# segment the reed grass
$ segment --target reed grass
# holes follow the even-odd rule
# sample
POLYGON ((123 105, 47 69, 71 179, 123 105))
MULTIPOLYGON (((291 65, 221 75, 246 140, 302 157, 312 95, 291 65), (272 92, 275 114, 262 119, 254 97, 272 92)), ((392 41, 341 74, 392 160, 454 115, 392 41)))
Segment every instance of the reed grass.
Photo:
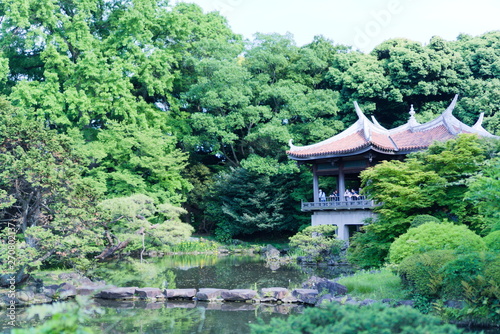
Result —
POLYGON ((350 276, 345 276, 338 279, 338 283, 339 283, 347 287, 349 295, 361 299, 369 299, 380 300, 388 298, 398 300, 404 299, 408 297, 402 286, 400 277, 393 273, 388 269, 382 269, 378 271, 360 271, 350 276))
POLYGON ((186 253, 205 252, 213 252, 217 251, 220 246, 220 244, 216 242, 208 240, 201 240, 199 241, 184 241, 170 246, 169 249, 170 252, 186 253))

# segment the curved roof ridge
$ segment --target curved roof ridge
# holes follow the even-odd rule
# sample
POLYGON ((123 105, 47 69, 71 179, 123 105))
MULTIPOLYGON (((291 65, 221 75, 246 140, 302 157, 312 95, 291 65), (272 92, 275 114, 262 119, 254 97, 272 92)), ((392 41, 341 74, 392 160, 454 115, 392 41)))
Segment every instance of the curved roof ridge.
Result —
POLYGON ((451 134, 456 135, 464 131, 477 134, 488 137, 496 137, 483 128, 482 125, 483 115, 481 115, 476 123, 472 127, 462 122, 453 115, 452 112, 456 104, 458 98, 458 94, 456 94, 453 100, 445 111, 441 116, 443 120, 443 123, 451 134))
POLYGON ((366 115, 365 116, 363 112, 356 101, 354 101, 354 105, 359 118, 363 120, 363 128, 365 135, 365 139, 370 142, 372 135, 373 131, 374 132, 382 134, 389 135, 389 130, 380 125, 373 115, 372 117, 371 115, 372 121, 370 121, 366 115))
POLYGON ((457 94, 456 93, 452 101, 445 111, 444 111, 442 115, 446 116, 447 114, 452 115, 452 113, 455 107, 458 100, 459 95, 457 94))
MULTIPOLYGON (((292 140, 289 141, 290 151, 299 152, 302 150, 307 149, 318 147, 344 138, 357 132, 363 130, 366 141, 370 141, 371 133, 372 128, 377 129, 377 128, 364 114, 359 106, 355 100, 354 102, 355 110, 358 116, 358 120, 353 124, 349 127, 343 131, 325 140, 312 144, 303 146, 299 146, 293 145, 292 140)), ((381 128, 386 131, 388 130, 381 128)))
POLYGON ((354 103, 355 109, 358 116, 358 118, 362 123, 362 127, 365 139, 370 142, 371 136, 371 126, 369 125, 373 124, 370 121, 364 114, 356 101, 352 102, 354 103))
POLYGON ((456 94, 452 101, 443 113, 432 120, 420 125, 414 117, 415 113, 412 105, 410 109, 410 117, 407 123, 390 130, 383 128, 372 115, 373 122, 366 117, 357 102, 353 103, 359 119, 345 130, 327 139, 317 143, 305 146, 295 146, 290 139, 290 150, 286 152, 291 156, 295 156, 301 160, 312 160, 316 157, 325 157, 342 156, 342 154, 350 154, 354 152, 358 154, 370 149, 377 151, 390 152, 389 154, 403 154, 428 147, 435 140, 445 141, 461 133, 471 133, 486 137, 500 138, 491 134, 482 127, 483 115, 482 113, 475 125, 471 127, 462 122, 452 114, 458 99, 456 94))
POLYGON ((488 132, 482 125, 482 124, 484 117, 484 112, 481 112, 479 117, 475 124, 471 127, 480 134, 487 137, 497 137, 498 139, 498 136, 496 136, 488 132))
POLYGON ((292 144, 292 140, 289 141, 290 149, 290 151, 300 151, 300 150, 312 148, 324 145, 337 140, 343 138, 359 131, 362 127, 362 120, 359 120, 345 130, 331 137, 320 142, 308 145, 300 146, 296 146, 292 144))
MULTIPOLYGON (((452 127, 458 123, 462 123, 458 119, 454 117, 452 113, 455 107, 456 103, 458 99, 458 94, 456 94, 454 98, 450 104, 442 114, 438 116, 434 119, 428 122, 422 124, 418 124, 411 127, 412 132, 421 132, 429 130, 440 125, 444 125, 450 133, 455 134, 456 130, 452 127)), ((410 128, 409 123, 391 130, 391 132, 395 133, 410 128)))
POLYGON ((374 115, 371 115, 372 123, 378 128, 385 131, 388 131, 388 129, 387 129, 380 124, 377 120, 374 115))
POLYGON ((485 129, 482 127, 482 123, 484 118, 484 112, 481 112, 479 117, 475 124, 471 127, 473 128, 478 129, 485 129))

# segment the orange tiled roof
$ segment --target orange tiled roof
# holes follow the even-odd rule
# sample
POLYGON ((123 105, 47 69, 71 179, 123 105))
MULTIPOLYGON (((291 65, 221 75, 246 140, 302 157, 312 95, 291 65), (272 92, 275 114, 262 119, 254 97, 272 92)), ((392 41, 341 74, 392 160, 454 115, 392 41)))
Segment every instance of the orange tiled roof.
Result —
POLYGON ((388 154, 403 154, 427 148, 435 141, 445 141, 453 138, 462 133, 473 133, 483 136, 495 137, 483 129, 481 125, 483 114, 474 126, 470 127, 457 119, 451 114, 459 96, 455 96, 452 102, 442 115, 431 121, 424 124, 419 124, 414 117, 415 113, 411 107, 409 122, 397 128, 388 130, 379 125, 374 118, 372 123, 362 112, 357 103, 354 104, 358 117, 358 121, 346 130, 328 139, 318 143, 306 146, 294 146, 290 141, 290 149, 286 152, 292 160, 311 160, 324 157, 335 157, 362 153, 371 149, 388 154))

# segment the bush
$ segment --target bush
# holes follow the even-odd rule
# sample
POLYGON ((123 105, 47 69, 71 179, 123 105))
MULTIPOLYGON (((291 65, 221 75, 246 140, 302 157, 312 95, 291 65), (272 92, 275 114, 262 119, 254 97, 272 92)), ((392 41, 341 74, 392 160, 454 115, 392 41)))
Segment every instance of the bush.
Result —
POLYGON ((350 239, 350 243, 347 252, 347 258, 348 262, 359 267, 364 269, 373 268, 378 268, 382 266, 384 260, 387 256, 391 243, 381 239, 379 235, 370 230, 365 231, 367 232, 357 233, 350 239))
POLYGON ((374 334, 385 333, 440 334, 448 334, 463 333, 456 326, 449 324, 443 324, 439 318, 422 314, 417 310, 405 306, 396 308, 391 308, 381 304, 361 307, 353 305, 342 305, 335 303, 330 303, 320 307, 306 309, 302 315, 292 316, 286 319, 273 318, 269 324, 251 324, 251 333, 256 334, 291 334, 308 333, 312 334, 329 333, 344 334, 357 333, 374 334))
POLYGON ((441 272, 443 275, 443 298, 450 299, 456 299, 465 301, 467 307, 458 314, 459 320, 473 322, 479 324, 496 324, 500 323, 500 259, 497 254, 488 252, 475 252, 471 253, 458 255, 457 258, 443 265, 441 272))
POLYGON ((419 215, 414 218, 410 225, 411 228, 417 227, 426 223, 432 222, 436 223, 440 223, 440 220, 437 218, 433 216, 429 215, 419 215))
MULTIPOLYGON (((500 284, 500 258, 497 254, 496 256, 490 256, 487 263, 485 267, 484 274, 485 278, 489 281, 492 281, 497 283, 500 284)), ((496 297, 500 299, 500 296, 496 297)))
POLYGON ((412 255, 404 259, 400 264, 398 268, 398 273, 401 277, 403 286, 410 291, 413 295, 417 295, 426 298, 439 298, 442 288, 443 276, 440 272, 442 265, 456 258, 456 256, 452 250, 436 250, 425 253, 412 255))
POLYGON ((488 249, 493 252, 500 252, 500 229, 496 231, 492 232, 483 238, 484 241, 488 249))
MULTIPOLYGON (((481 280, 486 282, 484 275, 486 269, 497 257, 490 253, 476 252, 465 254, 461 254, 451 261, 444 263, 441 272, 443 274, 444 292, 444 297, 449 298, 455 298, 462 299, 465 297, 464 286, 467 285, 474 287, 476 285, 478 277, 481 276, 481 280)), ((484 288, 482 287, 476 286, 476 288, 484 288)), ((493 276, 496 275, 492 272, 493 276)))
POLYGON ((333 225, 317 225, 315 226, 309 226, 300 232, 290 238, 290 247, 295 247, 311 256, 314 261, 323 261, 326 257, 340 254, 342 249, 345 245, 344 241, 337 239, 335 232, 337 227, 333 225))
POLYGON ((415 254, 427 252, 433 250, 446 249, 455 250, 458 252, 465 252, 482 251, 486 249, 485 243, 482 238, 470 230, 464 225, 455 225, 451 223, 438 223, 430 222, 415 228, 410 228, 408 232, 402 235, 395 240, 390 247, 389 252, 389 258, 392 263, 399 263, 406 258, 415 254))
POLYGON ((485 324, 500 323, 500 258, 495 253, 487 252, 472 252, 464 254, 457 254, 450 250, 436 250, 430 252, 413 255, 403 260, 398 267, 398 271, 402 279, 402 284, 411 292, 413 301, 425 301, 428 306, 433 302, 442 303, 442 300, 456 300, 464 302, 464 309, 453 309, 441 307, 436 308, 448 318, 478 324, 485 324))

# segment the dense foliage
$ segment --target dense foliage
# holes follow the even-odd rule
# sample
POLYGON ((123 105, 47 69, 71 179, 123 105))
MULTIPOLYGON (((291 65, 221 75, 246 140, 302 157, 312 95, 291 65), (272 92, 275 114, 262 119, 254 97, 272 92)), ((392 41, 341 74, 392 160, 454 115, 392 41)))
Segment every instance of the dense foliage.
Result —
POLYGON ((305 310, 303 314, 295 316, 291 316, 285 320, 273 318, 269 324, 251 324, 253 334, 269 334, 318 333, 365 333, 369 334, 388 333, 413 333, 417 334, 432 333, 463 333, 453 325, 444 324, 436 317, 424 315, 417 310, 407 307, 391 308, 381 304, 363 307, 351 305, 342 305, 335 303, 330 303, 320 308, 310 308, 305 310))
POLYGON ((333 257, 338 256, 345 247, 345 241, 338 239, 335 232, 337 228, 335 225, 317 225, 315 226, 309 226, 299 232, 290 238, 289 246, 296 248, 308 257, 312 261, 320 262, 333 257))
POLYGON ((380 266, 387 256, 391 245, 397 237, 407 232, 410 227, 418 225, 423 215, 431 216, 440 221, 445 220, 455 224, 461 224, 476 233, 482 236, 497 228, 497 212, 498 202, 491 196, 498 190, 496 186, 496 169, 491 167, 498 158, 500 149, 498 140, 483 139, 470 135, 461 135, 457 138, 443 143, 437 142, 430 146, 428 150, 409 155, 406 161, 395 161, 383 162, 361 173, 364 191, 375 200, 384 204, 374 210, 379 214, 377 220, 365 226, 366 234, 357 234, 351 244, 349 259, 363 267, 380 266), (489 190, 483 187, 485 183, 490 185, 489 190))
POLYGON ((402 279, 403 285, 420 304, 418 306, 424 311, 429 312, 432 308, 430 303, 433 303, 435 311, 443 317, 457 321, 491 325, 500 322, 500 258, 493 252, 477 252, 473 251, 465 253, 458 252, 451 250, 435 250, 409 256, 402 261, 397 270, 402 279), (460 308, 445 307, 444 302, 450 300, 459 301, 460 308))
POLYGON ((500 250, 500 230, 499 230, 492 232, 483 238, 486 245, 489 250, 495 252, 499 252, 500 250))
MULTIPOLYGON (((356 117, 351 104, 356 99, 367 115, 374 115, 387 128, 406 122, 410 105, 414 104, 419 122, 427 121, 440 114, 455 93, 461 95, 455 115, 469 125, 484 111, 484 128, 500 135, 500 32, 490 32, 480 36, 459 35, 454 42, 434 37, 425 45, 405 39, 386 40, 367 55, 317 35, 308 45, 297 47, 291 35, 257 33, 251 42, 232 32, 225 19, 217 12, 205 13, 197 5, 153 0, 3 1, 0 6, 0 227, 6 236, 9 224, 15 226, 20 253, 27 262, 86 266, 94 256, 105 257, 117 251, 159 248, 189 235, 191 228, 180 223, 180 218, 202 232, 215 232, 221 240, 263 233, 270 235, 291 235, 307 225, 308 215, 299 211, 299 201, 312 198, 311 171, 288 160, 285 152, 290 139, 300 146, 328 138, 350 126, 356 117), (148 209, 146 214, 135 206, 139 200, 148 209)), ((415 216, 425 214, 463 224, 482 236, 499 229, 498 200, 498 145, 466 136, 437 145, 405 162, 384 163, 364 174, 365 189, 375 199, 386 203, 379 211, 380 218, 354 239, 351 252, 367 266, 381 265, 394 239, 406 232, 415 216)))

